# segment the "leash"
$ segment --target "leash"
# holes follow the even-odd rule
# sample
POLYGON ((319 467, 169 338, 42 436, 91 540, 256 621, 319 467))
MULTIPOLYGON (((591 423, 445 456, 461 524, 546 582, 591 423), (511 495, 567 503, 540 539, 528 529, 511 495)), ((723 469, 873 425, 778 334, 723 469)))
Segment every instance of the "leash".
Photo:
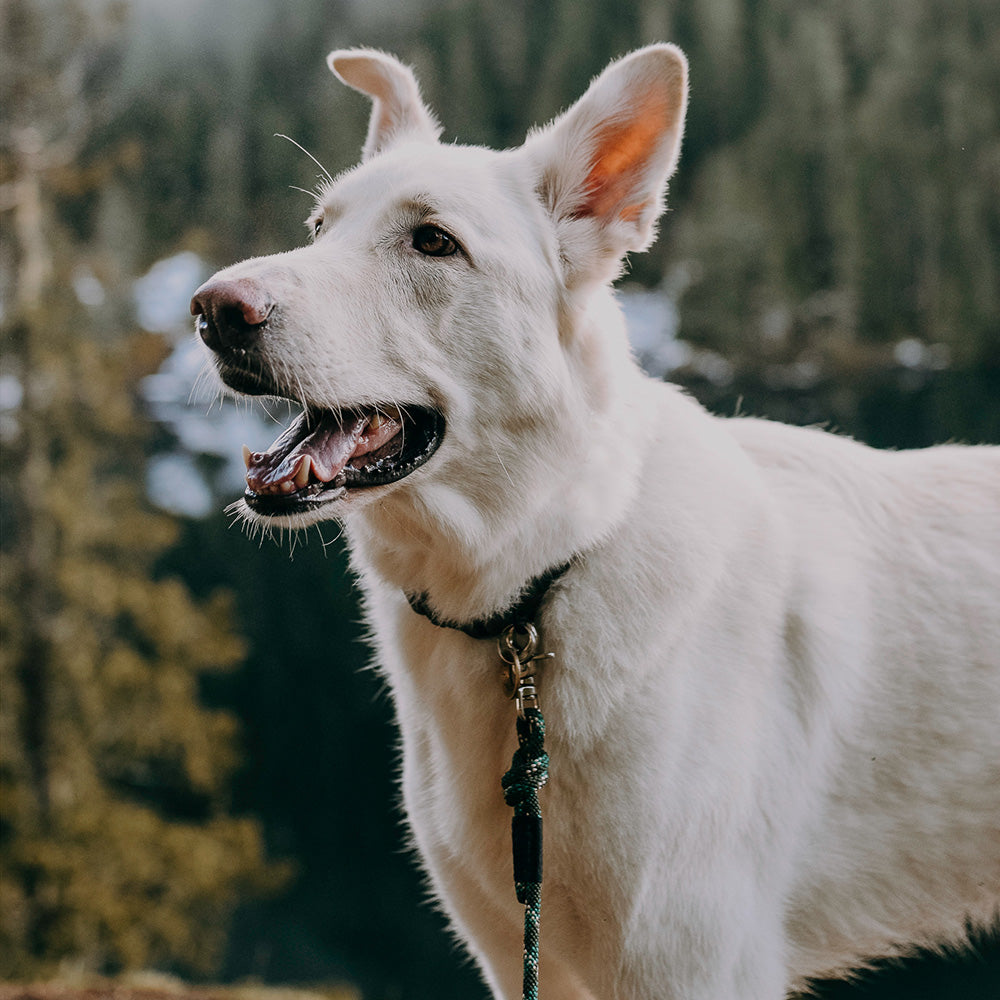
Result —
POLYGON ((548 779, 549 757, 544 747, 545 721, 539 708, 535 679, 535 665, 556 655, 539 651, 539 634, 534 622, 551 585, 563 576, 572 564, 570 560, 528 581, 511 607, 487 618, 461 623, 440 618, 429 606, 426 594, 406 595, 411 608, 438 626, 459 630, 476 639, 496 638, 500 657, 506 665, 504 680, 508 695, 515 703, 518 747, 501 782, 506 803, 514 809, 511 825, 512 850, 515 890, 518 901, 524 906, 524 928, 522 1000, 538 1000, 539 941, 542 873, 542 820, 538 792, 548 779))
POLYGON ((534 676, 536 662, 553 657, 554 653, 538 653, 538 632, 531 622, 521 628, 511 624, 498 640, 499 655, 508 665, 508 682, 516 708, 516 728, 519 746, 501 783, 506 803, 515 809, 511 822, 514 877, 517 899, 525 907, 524 922, 522 1000, 538 1000, 538 975, 542 866, 542 819, 538 796, 539 789, 547 782, 549 759, 544 746, 545 722, 538 705, 534 676))

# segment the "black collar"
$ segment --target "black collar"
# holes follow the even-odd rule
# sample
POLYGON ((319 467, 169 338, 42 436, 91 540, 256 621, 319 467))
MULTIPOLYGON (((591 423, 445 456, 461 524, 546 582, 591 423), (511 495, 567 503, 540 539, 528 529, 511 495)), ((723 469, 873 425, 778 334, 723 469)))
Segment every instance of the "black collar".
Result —
POLYGON ((573 563, 573 559, 554 567, 526 582, 511 606, 488 617, 475 619, 464 623, 440 618, 428 604, 427 593, 405 595, 412 609, 427 618, 438 627, 456 629, 475 639, 497 638, 511 625, 520 626, 534 621, 551 585, 561 578, 573 563))

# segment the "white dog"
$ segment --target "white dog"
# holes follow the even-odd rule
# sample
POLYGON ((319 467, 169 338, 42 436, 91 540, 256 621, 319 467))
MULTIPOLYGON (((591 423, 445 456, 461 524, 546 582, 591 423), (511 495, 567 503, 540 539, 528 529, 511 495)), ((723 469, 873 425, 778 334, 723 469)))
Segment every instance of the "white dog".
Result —
POLYGON ((248 453, 247 520, 295 528, 331 518, 343 522, 402 734, 404 800, 414 839, 439 898, 498 999, 520 996, 522 911, 511 886, 509 814, 498 785, 515 745, 513 707, 500 682, 497 645, 447 626, 498 619, 530 589, 543 646, 556 657, 537 668, 538 696, 547 721, 552 780, 541 793, 546 829, 540 992, 544 1000, 776 1000, 806 981, 918 946, 960 941, 996 920, 1000 901, 1000 449, 949 446, 908 453, 881 453, 832 434, 751 419, 716 419, 674 387, 645 378, 632 359, 611 286, 626 253, 649 245, 680 146, 686 99, 686 60, 675 47, 655 44, 612 64, 567 113, 508 152, 443 144, 408 68, 369 49, 332 53, 332 71, 374 101, 362 164, 327 185, 310 220, 311 245, 226 268, 197 291, 191 307, 223 381, 239 393, 296 398, 305 412, 266 453, 248 453))

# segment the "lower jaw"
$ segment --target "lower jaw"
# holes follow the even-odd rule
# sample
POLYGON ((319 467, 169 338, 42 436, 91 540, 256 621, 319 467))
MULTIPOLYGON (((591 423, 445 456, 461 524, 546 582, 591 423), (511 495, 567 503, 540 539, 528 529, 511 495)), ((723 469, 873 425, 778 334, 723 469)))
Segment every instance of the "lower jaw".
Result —
MULTIPOLYGON (((259 494, 247 489, 243 498, 244 505, 255 515, 271 520, 294 517, 301 515, 315 515, 343 502, 348 494, 347 488, 342 486, 334 489, 326 489, 312 495, 275 495, 259 494)), ((330 517, 336 516, 331 509, 330 517)))

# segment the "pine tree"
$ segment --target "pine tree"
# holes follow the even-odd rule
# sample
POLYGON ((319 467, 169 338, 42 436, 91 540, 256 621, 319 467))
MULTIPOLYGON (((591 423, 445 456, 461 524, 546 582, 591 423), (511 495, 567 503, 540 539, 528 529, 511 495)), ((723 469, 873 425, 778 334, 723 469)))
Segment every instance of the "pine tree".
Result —
MULTIPOLYGON (((48 73, 44 46, 33 63, 30 43, 48 16, 27 4, 13 3, 4 10, 6 39, 20 40, 21 61, 10 85, 12 100, 0 150, 0 202, 4 210, 3 285, 7 290, 0 377, 3 399, 0 527, 0 802, 0 976, 16 978, 46 974, 65 961, 94 972, 162 965, 205 973, 220 959, 229 914, 243 895, 272 885, 282 872, 265 861, 257 822, 226 814, 227 782, 240 758, 233 716, 203 707, 198 696, 203 676, 238 664, 244 648, 232 629, 227 594, 196 603, 180 581, 156 577, 156 562, 174 541, 175 526, 144 503, 142 425, 136 402, 136 382, 160 360, 163 349, 153 338, 97 335, 93 319, 71 291, 80 250, 61 219, 74 197, 86 197, 94 170, 74 162, 87 108, 56 91, 66 78, 48 73)), ((66 17, 91 42, 100 23, 70 3, 47 15, 66 17)))

